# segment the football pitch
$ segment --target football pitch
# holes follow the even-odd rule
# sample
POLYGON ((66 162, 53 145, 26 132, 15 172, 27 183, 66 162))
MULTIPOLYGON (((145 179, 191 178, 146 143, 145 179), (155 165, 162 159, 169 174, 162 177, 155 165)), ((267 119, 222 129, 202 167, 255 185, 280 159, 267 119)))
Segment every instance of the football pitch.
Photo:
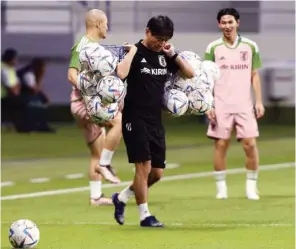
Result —
MULTIPOLYGON (((86 248, 123 249, 154 249, 158 248, 181 249, 251 249, 294 249, 295 221, 295 163, 295 149, 294 126, 261 126, 261 136, 258 142, 260 153, 260 161, 261 169, 259 181, 259 187, 261 199, 257 201, 250 201, 245 198, 244 191, 245 184, 244 161, 244 154, 239 143, 233 140, 228 155, 228 163, 229 173, 227 177, 229 193, 229 200, 215 200, 215 183, 212 176, 212 142, 205 137, 206 126, 198 124, 183 124, 176 126, 171 124, 167 128, 167 166, 164 180, 151 188, 149 198, 149 210, 167 226, 163 229, 140 228, 137 208, 133 199, 128 203, 126 211, 126 224, 120 227, 113 219, 113 206, 89 207, 88 202, 89 195, 87 175, 88 153, 78 130, 74 127, 61 127, 57 134, 26 134, 2 133, 2 184, 1 191, 2 217, 1 248, 11 248, 8 239, 8 229, 13 221, 23 218, 35 221, 40 230, 41 237, 37 248, 82 249, 86 248)), ((105 184, 104 193, 110 195, 126 186, 133 176, 133 166, 128 164, 123 143, 114 156, 114 165, 123 182, 120 186, 105 184)))

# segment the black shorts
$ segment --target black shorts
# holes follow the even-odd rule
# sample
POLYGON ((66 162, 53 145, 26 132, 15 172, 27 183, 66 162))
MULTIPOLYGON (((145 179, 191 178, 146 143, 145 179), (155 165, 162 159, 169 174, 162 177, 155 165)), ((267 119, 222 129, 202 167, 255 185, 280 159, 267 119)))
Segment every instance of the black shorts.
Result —
POLYGON ((144 120, 138 119, 133 119, 123 118, 122 123, 122 127, 123 137, 126 147, 129 163, 138 163, 147 161, 151 160, 151 166, 154 168, 165 168, 166 160, 166 154, 165 131, 163 125, 161 124, 154 126, 147 124, 144 120))

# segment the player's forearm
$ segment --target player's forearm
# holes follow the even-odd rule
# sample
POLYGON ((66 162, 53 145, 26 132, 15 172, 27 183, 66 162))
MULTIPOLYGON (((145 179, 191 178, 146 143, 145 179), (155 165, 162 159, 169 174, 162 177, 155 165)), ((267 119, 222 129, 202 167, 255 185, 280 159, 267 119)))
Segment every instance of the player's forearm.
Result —
POLYGON ((180 56, 177 56, 175 60, 176 64, 178 65, 181 72, 183 76, 189 79, 193 78, 195 76, 195 72, 194 71, 187 61, 182 59, 180 56))
POLYGON ((261 83, 260 78, 258 72, 254 73, 253 72, 252 79, 252 84, 255 97, 256 104, 257 103, 262 103, 262 96, 261 83))
POLYGON ((132 61, 135 55, 136 51, 132 50, 131 50, 117 66, 117 70, 116 72, 118 77, 122 79, 126 78, 128 76, 130 69, 132 61))
POLYGON ((68 81, 73 85, 76 87, 77 86, 78 70, 75 68, 69 68, 68 71, 68 81))

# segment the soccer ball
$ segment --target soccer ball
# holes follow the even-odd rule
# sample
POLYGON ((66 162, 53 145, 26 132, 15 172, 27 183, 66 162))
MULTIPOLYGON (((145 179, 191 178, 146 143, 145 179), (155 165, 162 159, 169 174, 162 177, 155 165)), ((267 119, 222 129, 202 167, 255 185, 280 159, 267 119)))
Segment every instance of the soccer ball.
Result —
POLYGON ((175 89, 171 89, 164 93, 164 104, 167 109, 172 115, 177 117, 181 116, 185 114, 188 108, 188 99, 186 95, 186 94, 181 91, 175 89))
POLYGON ((195 52, 189 51, 182 51, 180 54, 181 57, 187 61, 189 65, 193 68, 194 71, 198 74, 200 70, 200 66, 202 62, 202 60, 195 52))
POLYGON ((190 109, 192 114, 199 115, 203 115, 208 111, 212 109, 214 104, 214 99, 210 89, 197 89, 189 94, 188 96, 189 108, 190 109))
POLYGON ((201 71, 199 75, 195 78, 197 78, 196 83, 196 87, 200 89, 211 89, 211 91, 213 90, 215 82, 213 75, 213 74, 201 71))
POLYGON ((99 56, 102 52, 103 48, 97 43, 90 43, 83 47, 79 53, 79 58, 80 64, 84 65, 85 62, 89 68, 81 68, 81 70, 90 70, 94 71, 97 65, 94 63, 96 62, 95 58, 99 57, 99 56))
POLYGON ((83 62, 87 62, 88 65, 90 70, 97 74, 101 77, 104 77, 113 74, 116 69, 116 68, 118 61, 118 57, 114 56, 111 52, 98 44, 94 43, 90 43, 80 51, 79 56, 80 63, 83 64, 83 62))
POLYGON ((207 60, 206 60, 202 62, 200 66, 202 72, 206 72, 205 73, 212 76, 214 80, 218 80, 220 77, 220 70, 219 66, 215 63, 211 61, 207 60))
POLYGON ((37 244, 39 241, 40 237, 40 233, 38 228, 36 224, 33 222, 29 220, 25 219, 22 219, 17 221, 12 224, 9 230, 9 240, 13 248, 34 248, 37 244))
POLYGON ((124 97, 126 88, 124 84, 121 79, 115 76, 106 76, 101 79, 98 83, 97 87, 97 91, 102 100, 103 103, 113 103, 118 102, 124 97))
POLYGON ((77 87, 83 95, 89 96, 93 96, 97 95, 96 84, 95 76, 94 74, 90 72, 85 71, 78 74, 77 83, 77 87))
POLYGON ((96 123, 98 124, 102 124, 111 120, 115 118, 117 115, 119 111, 119 104, 117 103, 103 104, 100 97, 98 96, 94 96, 85 100, 87 113, 91 120, 96 123))
POLYGON ((195 77, 191 79, 188 79, 184 78, 177 73, 171 80, 172 80, 173 84, 173 88, 179 90, 183 92, 187 95, 188 94, 194 90, 196 89, 197 85, 197 78, 195 77))
POLYGON ((167 81, 165 83, 164 90, 166 91, 173 88, 173 85, 171 77, 169 77, 167 81))

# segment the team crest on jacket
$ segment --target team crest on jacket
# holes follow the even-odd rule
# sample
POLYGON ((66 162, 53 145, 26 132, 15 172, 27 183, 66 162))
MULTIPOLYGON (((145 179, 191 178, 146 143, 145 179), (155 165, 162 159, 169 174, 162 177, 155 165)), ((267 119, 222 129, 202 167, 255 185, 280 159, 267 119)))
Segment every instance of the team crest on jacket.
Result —
POLYGON ((248 58, 248 52, 246 51, 242 51, 241 50, 240 55, 241 60, 246 61, 248 58))
POLYGON ((165 58, 165 56, 163 55, 159 55, 158 58, 159 58, 159 62, 162 67, 166 67, 167 65, 165 58))

